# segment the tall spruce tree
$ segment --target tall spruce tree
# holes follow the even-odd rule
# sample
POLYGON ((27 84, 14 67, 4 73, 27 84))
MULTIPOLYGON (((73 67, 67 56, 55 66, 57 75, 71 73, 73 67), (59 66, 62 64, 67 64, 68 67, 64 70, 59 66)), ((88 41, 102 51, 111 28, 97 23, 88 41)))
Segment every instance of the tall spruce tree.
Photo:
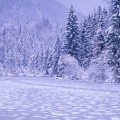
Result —
POLYGON ((105 21, 103 15, 103 14, 100 10, 99 16, 99 20, 96 34, 94 38, 94 53, 95 57, 97 57, 101 54, 105 47, 104 33, 105 21))
POLYGON ((90 22, 87 18, 87 21, 86 18, 82 24, 81 23, 80 30, 80 38, 79 43, 80 49, 79 47, 80 51, 78 55, 79 57, 78 58, 80 66, 86 69, 88 68, 90 61, 90 60, 92 56, 92 51, 91 42, 90 44, 92 37, 91 39, 92 31, 90 22))
POLYGON ((116 82, 120 82, 120 0, 111 0, 111 16, 112 14, 111 19, 112 25, 108 28, 107 33, 107 43, 109 44, 107 44, 109 55, 109 64, 113 70, 115 74, 114 75, 116 82))
POLYGON ((52 72, 53 75, 58 75, 58 63, 60 58, 61 50, 61 46, 62 44, 59 37, 58 35, 54 46, 53 57, 53 72, 52 70, 53 74, 52 72))
POLYGON ((69 54, 77 59, 79 52, 79 29, 77 21, 78 22, 77 16, 75 15, 75 11, 73 7, 73 5, 71 5, 70 10, 68 16, 66 27, 66 34, 65 38, 66 38, 64 45, 64 49, 65 53, 69 54))
POLYGON ((97 26, 98 22, 97 17, 98 19, 97 14, 97 12, 95 8, 91 16, 92 18, 92 35, 94 36, 96 33, 97 26))
POLYGON ((86 21, 85 19, 83 23, 81 23, 80 28, 80 46, 79 59, 79 63, 82 68, 85 68, 85 63, 86 49, 86 43, 87 43, 86 39, 86 35, 85 31, 86 27, 86 21))

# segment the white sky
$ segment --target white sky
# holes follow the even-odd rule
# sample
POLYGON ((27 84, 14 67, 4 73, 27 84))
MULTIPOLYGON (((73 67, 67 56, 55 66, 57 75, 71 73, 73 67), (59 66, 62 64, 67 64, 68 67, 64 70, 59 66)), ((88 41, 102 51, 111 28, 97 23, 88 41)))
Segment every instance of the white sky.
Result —
POLYGON ((56 0, 67 6, 68 7, 70 7, 72 3, 74 6, 74 7, 76 10, 81 12, 86 15, 93 11, 94 9, 95 8, 96 8, 100 5, 105 6, 106 4, 107 3, 103 0, 56 0))

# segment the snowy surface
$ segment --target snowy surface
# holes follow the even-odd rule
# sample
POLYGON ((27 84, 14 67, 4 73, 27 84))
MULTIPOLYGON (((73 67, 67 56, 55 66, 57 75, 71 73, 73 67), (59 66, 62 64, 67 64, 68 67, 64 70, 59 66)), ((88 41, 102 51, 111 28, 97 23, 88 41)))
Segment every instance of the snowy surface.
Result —
POLYGON ((120 120, 120 85, 118 84, 95 83, 85 83, 75 80, 70 80, 64 79, 66 80, 52 78, 42 77, 36 77, 38 78, 32 77, 1 77, 0 80, 0 120, 120 120))

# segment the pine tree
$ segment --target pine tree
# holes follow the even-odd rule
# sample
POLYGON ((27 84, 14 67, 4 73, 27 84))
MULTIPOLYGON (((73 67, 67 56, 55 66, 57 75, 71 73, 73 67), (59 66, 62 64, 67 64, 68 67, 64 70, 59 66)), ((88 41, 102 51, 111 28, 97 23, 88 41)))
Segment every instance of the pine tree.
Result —
POLYGON ((4 64, 5 60, 5 47, 4 42, 2 36, 0 39, 0 63, 3 64, 4 64))
POLYGON ((44 61, 44 55, 43 46, 41 45, 40 58, 40 62, 39 67, 41 72, 43 73, 44 61))
POLYGON ((109 64, 113 70, 115 74, 114 73, 115 77, 115 81, 118 82, 120 82, 120 0, 111 0, 111 15, 112 13, 111 19, 112 25, 108 28, 107 33, 107 38, 106 36, 107 42, 109 44, 107 44, 109 55, 109 64))
POLYGON ((92 53, 92 49, 90 41, 91 43, 91 32, 92 34, 91 30, 91 26, 89 22, 88 24, 88 20, 85 19, 83 23, 81 24, 80 29, 80 33, 79 48, 80 50, 78 56, 78 61, 81 67, 85 68, 86 70, 89 65, 90 59, 91 61, 92 53))
POLYGON ((95 8, 91 16, 92 18, 92 22, 91 20, 92 24, 91 22, 92 26, 92 35, 93 37, 96 33, 98 22, 97 17, 98 19, 96 10, 95 8))
POLYGON ((41 57, 39 52, 38 52, 35 57, 34 62, 34 67, 36 71, 36 72, 40 72, 41 57))
POLYGON ((66 40, 64 45, 64 49, 65 53, 69 54, 74 57, 77 58, 79 51, 79 29, 77 21, 77 16, 75 15, 75 11, 73 7, 73 4, 70 9, 67 21, 66 30, 66 40))
POLYGON ((58 75, 58 62, 60 58, 61 50, 61 44, 62 46, 60 39, 58 35, 54 48, 53 57, 53 73, 51 74, 56 75, 58 75))
POLYGON ((81 23, 80 28, 80 46, 79 59, 79 63, 81 67, 84 67, 84 61, 86 53, 86 49, 85 51, 86 47, 85 49, 86 38, 85 31, 86 27, 85 29, 86 24, 86 20, 85 19, 83 23, 81 23))
POLYGON ((100 5, 97 10, 97 22, 99 23, 100 18, 102 13, 102 7, 100 5))
POLYGON ((94 53, 95 57, 97 57, 101 54, 105 47, 104 33, 105 21, 103 15, 103 14, 100 10, 99 16, 99 20, 96 34, 94 38, 94 53))
POLYGON ((44 70, 46 75, 49 75, 49 70, 51 67, 53 63, 52 62, 52 55, 50 50, 48 49, 50 48, 48 48, 45 54, 44 65, 44 70))

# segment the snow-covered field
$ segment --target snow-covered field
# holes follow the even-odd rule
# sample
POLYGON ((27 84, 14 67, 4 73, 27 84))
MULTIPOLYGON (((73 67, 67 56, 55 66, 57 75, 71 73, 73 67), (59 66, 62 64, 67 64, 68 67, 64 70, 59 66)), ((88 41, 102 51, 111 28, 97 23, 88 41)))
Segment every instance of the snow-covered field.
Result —
POLYGON ((120 120, 120 85, 118 84, 96 83, 85 83, 75 80, 66 80, 43 77, 36 77, 38 78, 30 77, 1 77, 0 80, 0 120, 120 120))

